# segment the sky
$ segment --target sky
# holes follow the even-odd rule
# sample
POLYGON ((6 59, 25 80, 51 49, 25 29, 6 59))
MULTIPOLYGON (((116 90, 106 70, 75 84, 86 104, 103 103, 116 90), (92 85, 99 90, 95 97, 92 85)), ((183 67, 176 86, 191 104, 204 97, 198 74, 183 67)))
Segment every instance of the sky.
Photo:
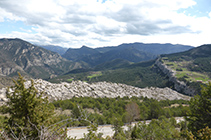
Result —
POLYGON ((151 43, 166 43, 190 45, 195 47, 205 44, 211 44, 211 0, 0 0, 0 38, 19 38, 38 45, 56 45, 68 48, 79 48, 84 45, 94 48, 106 46, 115 46, 124 43, 132 43, 136 42, 151 43))

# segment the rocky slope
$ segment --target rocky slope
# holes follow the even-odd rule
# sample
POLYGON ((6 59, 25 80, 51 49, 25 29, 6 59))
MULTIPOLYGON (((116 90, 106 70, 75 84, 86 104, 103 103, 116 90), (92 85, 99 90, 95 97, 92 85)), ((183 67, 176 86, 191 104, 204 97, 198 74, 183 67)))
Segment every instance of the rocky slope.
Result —
POLYGON ((76 63, 67 60, 63 58, 58 54, 42 48, 31 44, 30 43, 20 39, 0 39, 0 74, 1 76, 5 76, 13 74, 19 72, 30 75, 30 76, 38 78, 47 78, 52 75, 57 75, 72 69, 75 67, 77 67, 76 63))
MULTIPOLYGON (((95 97, 93 98, 100 97, 106 97, 111 98, 128 96, 129 97, 135 96, 138 97, 142 97, 140 96, 151 98, 158 100, 163 100, 167 99, 172 100, 181 99, 188 100, 191 98, 189 97, 181 94, 169 88, 157 88, 153 87, 147 88, 139 88, 123 84, 112 83, 106 82, 99 82, 90 84, 85 82, 79 81, 74 81, 70 83, 66 83, 54 84, 40 79, 36 79, 35 81, 34 79, 35 84, 35 88, 36 87, 38 91, 44 91, 45 95, 49 96, 49 99, 53 100, 64 99, 68 99, 74 97, 95 97)), ((1 102, 6 100, 5 96, 6 88, 4 88, 0 90, 0 98, 1 102)), ((28 88, 31 82, 29 81, 28 80, 25 84, 28 88)))

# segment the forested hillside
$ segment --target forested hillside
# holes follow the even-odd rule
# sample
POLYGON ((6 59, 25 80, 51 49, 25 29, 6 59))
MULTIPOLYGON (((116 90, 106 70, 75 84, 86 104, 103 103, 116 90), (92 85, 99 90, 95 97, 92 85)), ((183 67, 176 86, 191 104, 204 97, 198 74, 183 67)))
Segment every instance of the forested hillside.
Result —
POLYGON ((107 82, 122 83, 139 87, 163 87, 170 86, 171 83, 168 82, 168 77, 165 75, 160 71, 154 68, 153 65, 155 61, 150 61, 132 64, 126 63, 121 61, 117 61, 121 63, 114 64, 116 63, 112 63, 110 66, 108 62, 107 64, 98 66, 94 69, 80 69, 71 71, 64 75, 51 79, 49 79, 49 81, 54 82, 59 82, 61 81, 70 82, 74 80, 78 80, 90 82, 107 81, 107 82), (118 66, 117 68, 118 64, 120 64, 119 67, 118 66))

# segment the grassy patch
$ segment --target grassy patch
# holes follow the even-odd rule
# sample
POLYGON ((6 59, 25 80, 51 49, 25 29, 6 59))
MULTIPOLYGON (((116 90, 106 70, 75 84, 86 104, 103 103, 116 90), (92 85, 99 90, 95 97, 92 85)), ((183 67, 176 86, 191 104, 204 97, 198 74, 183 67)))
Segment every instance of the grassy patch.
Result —
POLYGON ((69 78, 71 79, 67 79, 67 82, 72 82, 73 80, 73 78, 69 78))
POLYGON ((87 76, 88 79, 91 79, 97 77, 102 76, 102 73, 100 72, 95 72, 91 75, 87 76))
POLYGON ((182 78, 186 80, 187 81, 201 81, 205 82, 209 80, 209 76, 205 74, 198 72, 194 72, 186 70, 188 69, 183 69, 183 71, 177 71, 176 74, 177 79, 178 78, 182 78))

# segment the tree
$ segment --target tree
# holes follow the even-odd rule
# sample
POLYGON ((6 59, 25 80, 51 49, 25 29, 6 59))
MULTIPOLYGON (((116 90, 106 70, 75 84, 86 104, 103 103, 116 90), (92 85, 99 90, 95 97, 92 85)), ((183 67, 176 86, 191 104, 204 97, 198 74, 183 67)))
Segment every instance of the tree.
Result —
POLYGON ((149 119, 156 119, 163 114, 163 110, 160 105, 158 101, 155 100, 151 102, 153 103, 150 104, 149 111, 149 117, 148 115, 149 119))
POLYGON ((138 105, 136 104, 138 103, 132 102, 126 105, 126 109, 127 115, 126 116, 126 120, 131 123, 132 122, 136 120, 134 119, 139 119, 140 117, 140 109, 138 105))
POLYGON ((72 118, 77 118, 81 116, 82 114, 81 115, 82 110, 81 112, 82 108, 77 104, 75 104, 73 105, 72 114, 72 118))
POLYGON ((135 125, 132 130, 131 137, 133 139, 141 139, 146 140, 150 139, 163 140, 169 140, 178 139, 180 138, 179 131, 177 131, 174 125, 176 121, 175 120, 174 118, 168 119, 164 116, 162 116, 157 120, 154 119, 147 125, 145 121, 144 123, 140 122, 135 125))
POLYGON ((19 74, 19 77, 16 82, 14 79, 13 81, 15 85, 7 90, 6 95, 8 99, 7 103, 8 107, 8 112, 10 116, 9 120, 6 123, 5 128, 8 132, 10 134, 18 136, 22 135, 23 136, 34 139, 34 138, 38 137, 39 130, 40 130, 42 126, 49 124, 50 119, 49 119, 54 113, 54 106, 48 103, 48 101, 47 97, 43 97, 43 93, 38 93, 38 92, 34 86, 34 82, 32 79, 29 88, 25 88, 24 82, 25 82, 24 78, 19 74))
POLYGON ((210 129, 211 127, 211 84, 210 82, 206 85, 208 86, 202 86, 201 95, 197 95, 192 98, 189 104, 190 106, 190 113, 187 115, 190 116, 186 119, 189 121, 189 125, 188 126, 189 130, 191 130, 194 135, 196 135, 198 130, 202 129, 208 126, 210 129))
POLYGON ((148 118, 149 110, 143 103, 140 107, 140 113, 141 111, 140 117, 142 120, 146 120, 148 118))
POLYGON ((204 140, 210 140, 211 138, 211 130, 208 126, 205 128, 201 129, 198 131, 198 135, 197 135, 199 139, 204 140))
POLYGON ((84 136, 83 140, 100 140, 101 136, 102 138, 102 133, 97 134, 98 125, 95 123, 90 123, 90 124, 87 128, 89 133, 88 134, 84 134, 84 136))
POLYGON ((113 124, 112 128, 114 131, 113 139, 114 138, 116 140, 121 140, 125 139, 124 136, 125 138, 125 134, 124 134, 122 126, 123 126, 123 122, 118 118, 113 118, 113 124))

